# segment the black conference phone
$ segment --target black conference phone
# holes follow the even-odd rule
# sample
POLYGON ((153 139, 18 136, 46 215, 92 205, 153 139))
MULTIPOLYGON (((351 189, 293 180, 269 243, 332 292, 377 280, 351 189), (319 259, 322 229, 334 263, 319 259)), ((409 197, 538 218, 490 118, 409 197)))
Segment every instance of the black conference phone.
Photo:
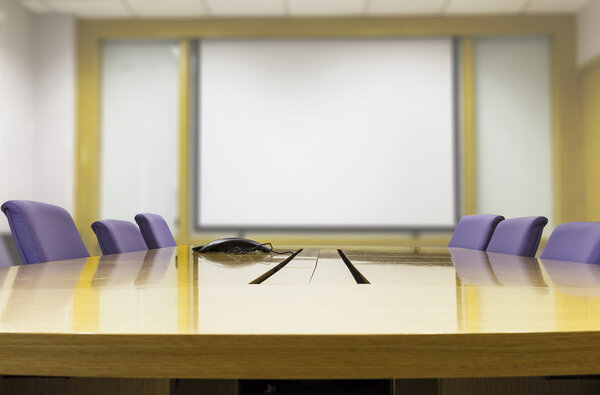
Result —
POLYGON ((272 243, 261 243, 247 239, 235 237, 229 237, 216 240, 213 241, 201 246, 194 247, 193 251, 200 253, 213 252, 223 252, 228 253, 243 254, 254 251, 265 252, 267 253, 273 251, 272 243))

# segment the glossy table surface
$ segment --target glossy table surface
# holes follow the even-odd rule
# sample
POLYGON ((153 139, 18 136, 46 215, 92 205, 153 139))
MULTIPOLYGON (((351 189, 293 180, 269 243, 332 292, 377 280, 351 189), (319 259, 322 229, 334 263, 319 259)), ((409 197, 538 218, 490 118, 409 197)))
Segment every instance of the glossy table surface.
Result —
POLYGON ((345 249, 341 251, 365 283, 360 285, 337 249, 302 249, 297 255, 253 253, 241 255, 219 253, 195 254, 187 246, 0 269, 0 373, 132 377, 312 378, 377 377, 448 377, 600 373, 600 266, 527 258, 463 249, 415 247, 345 249))

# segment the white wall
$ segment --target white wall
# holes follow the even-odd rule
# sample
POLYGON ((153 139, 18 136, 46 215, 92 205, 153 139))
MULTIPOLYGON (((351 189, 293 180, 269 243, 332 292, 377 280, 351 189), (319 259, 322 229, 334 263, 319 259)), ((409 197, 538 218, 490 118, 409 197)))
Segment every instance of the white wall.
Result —
MULTIPOLYGON (((19 5, 16 0, 0 0, 0 12, 2 16, 0 22, 0 203, 10 199, 33 199, 34 149, 34 122, 33 109, 34 105, 33 78, 34 53, 33 48, 33 22, 34 18, 19 5)), ((8 231, 8 223, 4 218, 0 218, 0 232, 8 231)))
MULTIPOLYGON (((28 199, 39 200, 59 205, 72 212, 73 206, 73 168, 75 72, 74 68, 75 56, 75 24, 73 18, 60 16, 34 16, 22 8, 16 0, 0 0, 0 203, 12 199, 28 199)), ((0 215, 0 233, 10 232, 4 215, 0 215)))
POLYGON ((582 65, 586 62, 600 55, 600 0, 592 0, 589 5, 580 11, 577 17, 577 34, 578 64, 582 65))
POLYGON ((41 16, 34 19, 34 47, 35 57, 34 80, 34 134, 35 138, 34 149, 34 177, 33 196, 37 200, 59 205, 72 213, 73 209, 75 109, 75 22, 73 18, 64 16, 41 16))

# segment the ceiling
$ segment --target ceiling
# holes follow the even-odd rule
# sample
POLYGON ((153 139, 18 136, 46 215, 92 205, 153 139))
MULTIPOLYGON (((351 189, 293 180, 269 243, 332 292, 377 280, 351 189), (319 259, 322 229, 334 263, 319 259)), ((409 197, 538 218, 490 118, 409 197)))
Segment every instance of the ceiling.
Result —
POLYGON ((485 14, 502 15, 561 13, 575 13, 593 0, 20 0, 25 7, 36 13, 52 13, 69 14, 84 18, 104 18, 109 17, 130 18, 175 17, 295 17, 320 16, 417 16, 485 14))

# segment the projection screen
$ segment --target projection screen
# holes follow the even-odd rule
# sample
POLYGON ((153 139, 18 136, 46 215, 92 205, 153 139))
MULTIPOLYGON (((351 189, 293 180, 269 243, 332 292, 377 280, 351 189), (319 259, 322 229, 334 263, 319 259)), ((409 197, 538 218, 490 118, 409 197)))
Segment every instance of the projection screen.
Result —
POLYGON ((454 44, 452 38, 353 38, 349 39, 207 39, 198 43, 198 106, 195 214, 197 229, 414 229, 447 228, 455 225, 457 215, 455 69, 454 44))

